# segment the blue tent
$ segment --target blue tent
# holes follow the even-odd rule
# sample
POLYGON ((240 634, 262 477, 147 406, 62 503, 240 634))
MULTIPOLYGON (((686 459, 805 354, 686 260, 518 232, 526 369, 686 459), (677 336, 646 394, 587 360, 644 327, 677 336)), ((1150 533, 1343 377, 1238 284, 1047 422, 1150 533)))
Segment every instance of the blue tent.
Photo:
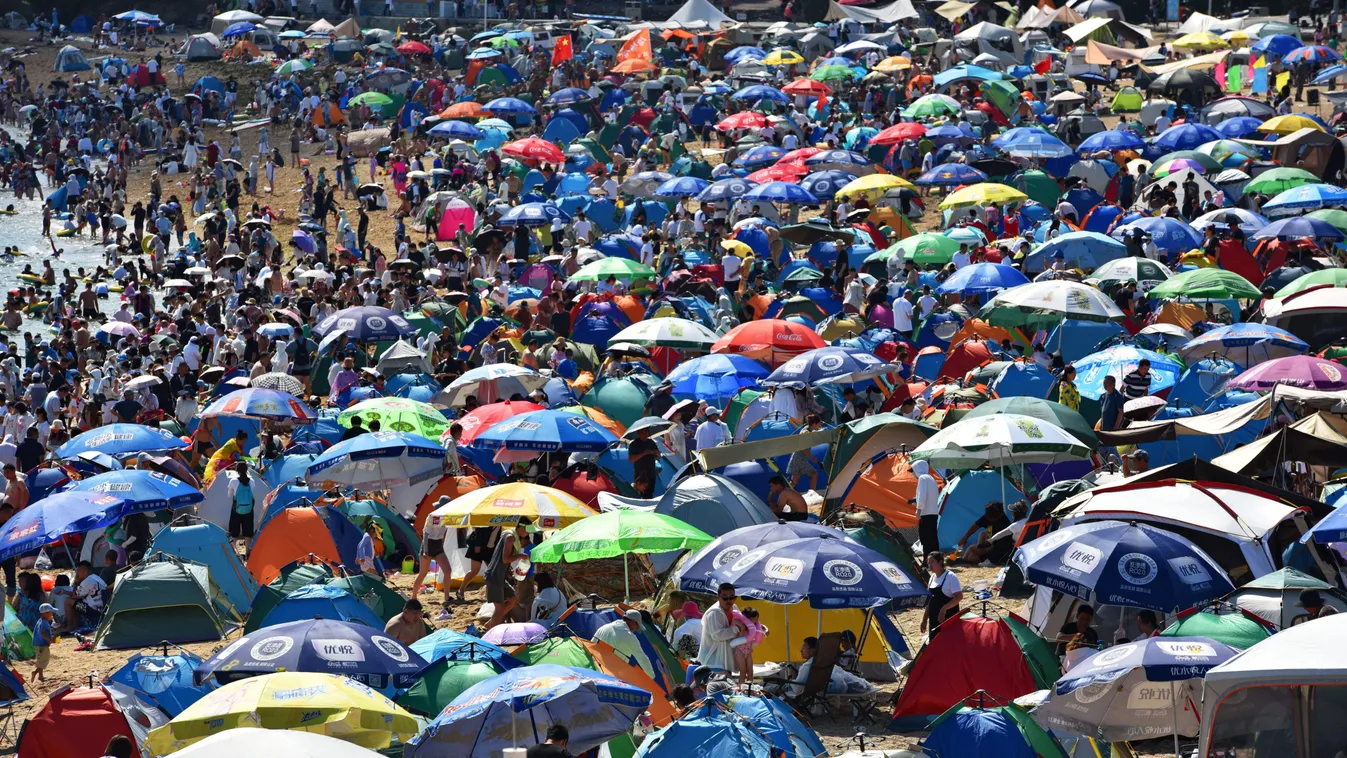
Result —
POLYGON ((610 200, 606 198, 596 198, 585 205, 584 210, 586 216, 602 233, 607 234, 613 233, 622 227, 621 218, 616 205, 610 200))
POLYGON ((583 136, 586 132, 576 126, 574 122, 568 119, 554 119, 549 122, 542 135, 543 139, 558 145, 566 145, 583 136))
POLYGON ((989 388, 1000 397, 1010 397, 1023 396, 1047 399, 1055 383, 1055 377, 1046 369, 1034 362, 1016 361, 1004 368, 999 375, 992 380, 989 388))
POLYGON ((625 226, 630 227, 635 223, 635 217, 638 210, 645 212, 645 226, 650 227, 657 226, 663 222, 669 211, 667 204, 652 200, 634 200, 623 207, 623 222, 625 226))
POLYGON ((912 377, 930 381, 936 379, 939 375, 947 356, 943 353, 937 352, 919 353, 912 365, 911 372, 912 377))
POLYGON ((222 95, 226 92, 225 84, 215 76, 204 76, 199 79, 193 87, 191 91, 197 95, 201 95, 208 91, 212 91, 222 95))
POLYGON ((1185 369, 1167 397, 1168 404, 1175 408, 1203 408, 1219 393, 1227 381, 1243 371, 1237 364, 1223 358, 1198 360, 1185 369))
POLYGON ((752 726, 738 719, 731 719, 714 712, 710 717, 685 717, 675 721, 647 738, 635 754, 636 758, 684 758, 691 755, 704 756, 711 758, 772 758, 776 753, 772 744, 752 726))
MULTIPOLYGON (((938 532, 942 551, 954 550, 967 529, 983 515, 987 504, 994 501, 1000 501, 1006 506, 1024 497, 1023 493, 999 471, 987 470, 978 470, 963 473, 947 482, 941 493, 939 505, 938 532)), ((923 546, 923 550, 930 550, 930 546, 923 546)))
POLYGON ((138 653, 131 656, 124 665, 108 678, 112 681, 124 685, 145 701, 161 710, 171 718, 175 717, 206 694, 218 687, 217 683, 212 679, 200 685, 194 684, 194 673, 204 660, 188 651, 180 651, 169 655, 146 655, 138 653))
POLYGON ((1128 332, 1117 322, 1094 322, 1069 319, 1045 334, 1041 333, 1036 339, 1042 340, 1049 352, 1060 352, 1064 360, 1069 363, 1095 352, 1100 344, 1113 337, 1128 332))
POLYGON ((578 132, 583 135, 592 129, 590 121, 585 114, 574 108, 564 108, 555 112, 552 116, 552 121, 563 120, 568 122, 573 125, 578 132))
POLYGON ((86 14, 77 17, 71 22, 69 28, 72 33, 79 34, 85 34, 91 32, 95 23, 94 17, 86 14))
POLYGON ((1000 758, 1064 758, 1065 752, 1060 752, 1055 756, 1040 756, 1020 729, 1017 723, 999 710, 968 708, 943 717, 921 744, 926 754, 943 758, 957 756, 996 756, 1000 758))
POLYGON ((403 106, 399 115, 400 126, 404 129, 411 129, 414 115, 419 114, 423 116, 429 114, 429 110, 426 105, 418 101, 412 100, 408 100, 403 106))
POLYGON ((348 591, 329 585, 307 585, 291 592, 276 604, 263 621, 259 628, 296 621, 309 620, 317 617, 367 625, 379 629, 383 629, 384 623, 377 614, 348 591))
POLYGON ((8 690, 11 696, 6 699, 0 700, 0 706, 29 700, 29 696, 24 687, 22 682, 8 666, 0 666, 0 692, 8 690))
POLYGON ((928 347, 939 347, 943 352, 949 348, 949 338, 956 334, 963 324, 963 319, 954 313, 946 312, 935 312, 921 326, 915 343, 918 350, 928 347))
POLYGON ((764 502, 768 499, 770 492, 769 483, 771 478, 777 475, 776 471, 771 468, 763 461, 754 460, 728 465, 715 472, 736 483, 751 492, 764 502))
POLYGON ((167 527, 159 531, 155 536, 151 546, 153 551, 158 551, 189 561, 205 565, 226 600, 242 615, 251 606, 259 590, 258 584, 238 556, 224 530, 212 523, 202 523, 193 525, 167 527))

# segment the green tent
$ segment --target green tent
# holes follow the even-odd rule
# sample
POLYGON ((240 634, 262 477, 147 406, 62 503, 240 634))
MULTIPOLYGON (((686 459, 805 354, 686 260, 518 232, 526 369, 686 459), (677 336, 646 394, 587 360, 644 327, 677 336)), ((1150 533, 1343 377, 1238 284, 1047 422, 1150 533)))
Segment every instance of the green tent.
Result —
POLYGON ((387 622, 400 613, 407 600, 393 588, 370 575, 362 573, 345 577, 332 577, 322 583, 345 590, 350 593, 382 619, 387 622))
POLYGON ((1270 629, 1247 612, 1218 614, 1206 611, 1181 617, 1161 632, 1161 637, 1206 637, 1241 650, 1247 649, 1262 640, 1273 635, 1270 629))
POLYGON ((13 660, 32 660, 35 656, 32 634, 31 630, 18 618, 16 613, 10 604, 6 602, 3 623, 4 645, 6 654, 13 660))
POLYGON ((1062 195, 1062 191, 1056 180, 1043 171, 1035 170, 1028 170, 1015 173, 1005 182, 1010 186, 1023 192, 1033 200, 1049 208, 1054 208, 1062 195))
POLYGON ((682 176, 690 176, 703 179, 710 180, 712 174, 713 168, 708 162, 700 160, 692 160, 687 164, 685 169, 675 172, 682 176))
POLYGON ((1127 112, 1140 112, 1144 98, 1143 94, 1135 87, 1127 86, 1120 89, 1113 99, 1111 106, 1111 110, 1116 113, 1127 112))
POLYGON ((402 314, 405 319, 413 326, 417 329, 418 335, 424 337, 439 333, 443 327, 442 323, 426 315, 419 311, 413 310, 402 314))
POLYGON ((383 559, 391 559, 397 554, 419 556, 420 542, 413 527, 404 519, 398 516, 387 506, 372 500, 352 500, 348 499, 335 506, 355 524, 363 530, 367 519, 372 519, 379 525, 384 545, 383 559))
POLYGON ((142 562, 129 571, 119 575, 102 622, 97 631, 95 640, 97 649, 120 649, 145 647, 161 642, 180 643, 220 640, 237 619, 204 565, 161 554, 153 560, 142 562))
POLYGON ((321 584, 333 577, 333 572, 327 566, 320 564, 291 564, 283 568, 279 576, 269 584, 260 588, 248 616, 244 629, 245 634, 260 628, 263 620, 276 605, 290 593, 308 584, 321 584))
POLYGON ((743 389, 734 396, 724 410, 723 419, 732 432, 737 432, 737 427, 747 408, 759 397, 766 394, 763 390, 743 389))
POLYGON ((611 149, 616 143, 621 131, 620 123, 628 123, 619 117, 618 122, 606 124, 599 132, 597 138, 598 143, 607 151, 611 149))
POLYGON ((1008 117, 1012 116, 1018 108, 1021 97, 1020 91, 1011 83, 1003 80, 984 81, 980 86, 980 90, 983 97, 1008 117))
POLYGON ((645 408, 659 380, 653 376, 642 374, 634 374, 623 377, 604 377, 598 380, 580 401, 582 405, 600 410, 627 428, 646 415, 645 408))
POLYGON ((611 158, 606 147, 597 140, 590 138, 581 138, 572 143, 581 146, 588 150, 595 160, 605 163, 609 162, 611 158))

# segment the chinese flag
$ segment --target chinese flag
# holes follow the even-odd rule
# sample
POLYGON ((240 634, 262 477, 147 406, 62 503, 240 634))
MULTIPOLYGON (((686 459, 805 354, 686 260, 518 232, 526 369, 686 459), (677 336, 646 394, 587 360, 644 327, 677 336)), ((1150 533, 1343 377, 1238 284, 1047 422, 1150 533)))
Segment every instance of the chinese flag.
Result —
POLYGON ((555 66, 562 62, 573 58, 573 50, 571 37, 567 34, 559 37, 555 40, 552 55, 551 64, 555 66))
POLYGON ((622 62, 629 60, 643 60, 648 61, 652 59, 653 55, 650 36, 648 29, 642 29, 634 36, 625 42, 617 55, 617 61, 622 62))
POLYGON ((1045 59, 1035 64, 1033 69, 1039 74, 1047 74, 1051 67, 1051 58, 1045 58, 1045 59))

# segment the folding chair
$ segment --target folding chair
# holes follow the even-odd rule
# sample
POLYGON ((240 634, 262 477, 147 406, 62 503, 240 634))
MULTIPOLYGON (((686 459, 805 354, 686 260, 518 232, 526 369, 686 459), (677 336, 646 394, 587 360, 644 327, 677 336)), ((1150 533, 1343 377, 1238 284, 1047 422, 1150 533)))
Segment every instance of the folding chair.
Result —
POLYGON ((853 721, 863 720, 868 723, 874 722, 876 702, 871 694, 828 693, 828 689, 834 671, 842 656, 841 646, 842 632, 829 632, 820 636, 808 677, 802 686, 802 691, 797 695, 790 695, 789 685, 783 688, 782 697, 798 711, 807 717, 812 715, 813 708, 818 705, 829 718, 837 719, 829 703, 829 697, 848 702, 853 708, 853 721))

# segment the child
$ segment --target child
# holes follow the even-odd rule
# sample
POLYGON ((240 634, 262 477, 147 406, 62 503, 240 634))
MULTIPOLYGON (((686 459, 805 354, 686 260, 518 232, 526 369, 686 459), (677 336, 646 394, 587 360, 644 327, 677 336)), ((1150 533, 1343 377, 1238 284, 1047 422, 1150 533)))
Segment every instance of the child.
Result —
POLYGON ((34 679, 40 682, 45 682, 44 670, 50 665, 50 647, 55 641, 51 622, 55 619, 55 607, 49 603, 44 603, 39 607, 40 617, 33 630, 33 645, 36 653, 34 679))
POLYGON ((731 614, 731 622, 744 628, 744 633, 730 641, 736 666, 739 672, 739 687, 750 686, 753 674, 753 650, 764 638, 769 630, 760 623, 758 610, 748 607, 741 612, 736 609, 731 614))

